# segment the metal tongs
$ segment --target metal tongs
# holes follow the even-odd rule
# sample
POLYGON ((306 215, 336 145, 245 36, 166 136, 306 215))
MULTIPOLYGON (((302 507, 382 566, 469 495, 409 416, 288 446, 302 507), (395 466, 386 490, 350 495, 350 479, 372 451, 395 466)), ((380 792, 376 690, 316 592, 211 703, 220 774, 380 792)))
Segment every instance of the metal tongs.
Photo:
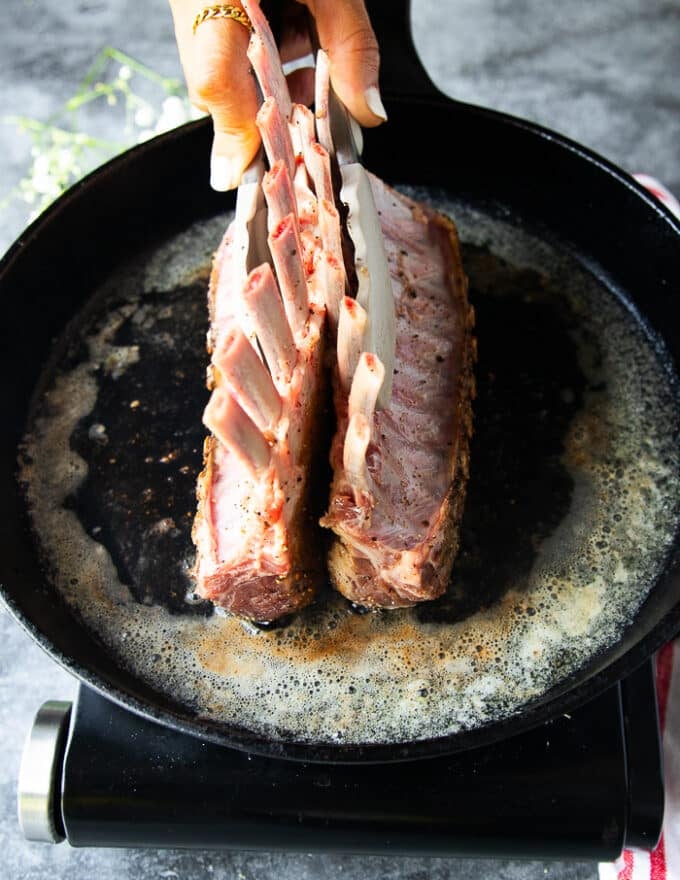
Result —
MULTIPOLYGON (((360 160, 363 143, 361 128, 328 83, 328 118, 319 124, 319 140, 336 164, 341 183, 339 197, 347 209, 347 231, 354 250, 354 268, 358 284, 356 298, 367 314, 366 327, 362 349, 377 355, 384 367, 384 380, 377 399, 377 408, 384 408, 389 404, 393 379, 396 327, 394 300, 382 230, 368 175, 360 160)), ((262 148, 244 174, 237 193, 236 210, 238 237, 235 243, 239 269, 244 279, 251 270, 263 262, 271 262, 267 239, 267 210, 262 187, 265 168, 262 148)), ((310 36, 317 65, 319 57, 319 46, 313 22, 310 16, 310 36)))
POLYGON ((337 163, 341 180, 340 199, 347 207, 347 230, 353 245, 355 269, 358 283, 356 299, 368 314, 363 349, 377 355, 384 367, 384 380, 377 399, 377 408, 386 408, 390 401, 393 377, 396 339, 396 321, 394 299, 382 229, 368 175, 360 160, 363 144, 361 128, 329 84, 328 130, 330 135, 329 142, 323 144, 337 163))
POLYGON ((244 280, 250 271, 262 263, 271 261, 267 239, 267 208, 262 186, 265 169, 263 151, 261 146, 256 156, 243 174, 236 196, 236 221, 234 227, 236 231, 235 250, 239 273, 244 280))

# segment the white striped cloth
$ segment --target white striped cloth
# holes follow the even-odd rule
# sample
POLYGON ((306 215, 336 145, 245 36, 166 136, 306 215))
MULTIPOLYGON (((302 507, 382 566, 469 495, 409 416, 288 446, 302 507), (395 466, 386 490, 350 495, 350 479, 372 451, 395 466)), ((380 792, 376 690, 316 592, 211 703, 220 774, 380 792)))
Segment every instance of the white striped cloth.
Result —
MULTIPOLYGON (((659 843, 653 852, 625 850, 616 862, 599 864, 599 880, 680 880, 680 643, 672 642, 665 645, 656 655, 656 679, 663 752, 665 798, 663 828, 659 843)), ((680 218, 680 204, 673 194, 654 177, 640 173, 633 176, 680 218)))

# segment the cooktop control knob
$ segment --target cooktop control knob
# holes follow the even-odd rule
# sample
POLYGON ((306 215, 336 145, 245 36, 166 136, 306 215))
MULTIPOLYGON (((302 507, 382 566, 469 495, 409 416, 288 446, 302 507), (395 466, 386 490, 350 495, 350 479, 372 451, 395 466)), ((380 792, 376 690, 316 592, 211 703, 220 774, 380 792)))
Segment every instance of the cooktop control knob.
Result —
POLYGON ((37 713, 22 755, 18 784, 18 819, 23 834, 27 840, 57 843, 65 839, 60 803, 62 766, 72 706, 71 702, 50 700, 44 703, 37 713))

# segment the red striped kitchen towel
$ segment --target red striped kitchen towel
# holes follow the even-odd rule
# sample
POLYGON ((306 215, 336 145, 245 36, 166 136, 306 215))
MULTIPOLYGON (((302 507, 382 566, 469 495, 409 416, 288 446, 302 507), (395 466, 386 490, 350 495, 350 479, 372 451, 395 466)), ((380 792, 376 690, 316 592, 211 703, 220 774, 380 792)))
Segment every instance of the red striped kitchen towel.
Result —
POLYGON ((656 678, 660 723, 662 733, 665 793, 665 804, 663 830, 659 844, 653 852, 624 850, 617 862, 599 864, 599 880, 678 880, 680 876, 680 644, 671 641, 659 651, 656 658, 656 678))
MULTIPOLYGON (((599 864, 599 880, 680 880, 680 642, 672 642, 665 645, 658 653, 656 659, 656 681, 663 749, 665 800, 663 830, 659 844, 653 852, 624 850, 617 862, 599 864)), ((680 204, 673 194, 654 177, 640 173, 633 176, 680 218, 680 204)))

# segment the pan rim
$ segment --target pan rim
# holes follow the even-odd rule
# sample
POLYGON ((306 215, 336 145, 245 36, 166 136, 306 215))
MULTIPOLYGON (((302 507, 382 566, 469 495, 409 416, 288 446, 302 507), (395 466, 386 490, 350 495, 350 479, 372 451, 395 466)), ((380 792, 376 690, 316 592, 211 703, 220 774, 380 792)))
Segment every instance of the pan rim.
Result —
POLYGON ((664 617, 655 629, 617 660, 584 679, 576 671, 552 689, 560 692, 550 698, 551 691, 520 707, 515 714, 467 730, 463 729, 441 737, 391 743, 323 743, 281 739, 274 740, 242 728, 233 728, 226 733, 222 723, 196 717, 193 721, 185 716, 174 715, 171 710, 154 708, 65 655, 18 607, 5 593, 4 585, 0 584, 0 602, 13 618, 48 656, 76 679, 77 683, 88 686, 103 697, 144 719, 216 745, 263 757, 315 764, 344 764, 349 765, 398 763, 444 757, 472 751, 533 730, 585 705, 616 686, 648 660, 667 642, 677 635, 680 625, 680 605, 676 607, 664 617), (569 685, 574 681, 579 682, 575 689, 569 685))
MULTIPOLYGON (((374 744, 326 744, 278 741, 274 742, 245 731, 241 742, 238 737, 221 734, 211 723, 173 717, 171 712, 155 711, 67 656, 29 619, 7 593, 4 582, 0 587, 0 598, 12 616, 51 657, 80 680, 108 698, 150 720, 222 745, 269 756, 314 763, 380 763, 440 756, 462 751, 505 738, 509 726, 513 735, 532 728, 556 716, 553 700, 543 701, 532 710, 531 704, 521 709, 521 722, 516 713, 502 720, 440 738, 406 743, 374 744)), ((610 687, 612 671, 618 680, 631 672, 674 635, 680 621, 680 606, 675 606, 652 631, 618 659, 606 667, 606 674, 596 673, 582 681, 580 687, 554 699, 562 711, 573 709, 610 687)), ((41 232, 43 225, 48 224, 93 180, 115 173, 138 155, 161 148, 167 141, 184 137, 188 130, 206 127, 206 120, 198 120, 132 148, 94 171, 62 196, 21 234, 0 262, 0 285, 19 253, 41 232)), ((477 112, 507 121, 554 141, 595 165, 636 194, 680 236, 680 221, 636 180, 602 157, 558 134, 528 121, 471 105, 466 105, 477 112)))

